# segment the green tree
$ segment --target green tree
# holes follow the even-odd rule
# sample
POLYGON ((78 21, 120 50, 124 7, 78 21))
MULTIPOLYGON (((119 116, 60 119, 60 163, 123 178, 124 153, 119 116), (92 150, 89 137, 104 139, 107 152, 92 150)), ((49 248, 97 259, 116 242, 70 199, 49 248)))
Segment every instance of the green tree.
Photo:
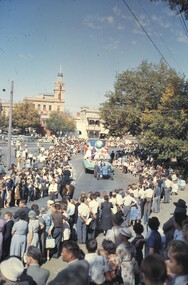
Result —
MULTIPOLYGON (((183 13, 186 19, 188 19, 188 1, 186 0, 161 0, 159 1, 168 2, 170 9, 174 11, 177 14, 183 13)), ((160 0, 150 0, 154 2, 158 1, 160 0)))
POLYGON ((162 61, 158 64, 152 64, 144 61, 134 70, 127 70, 116 76, 116 81, 114 85, 114 92, 111 92, 106 95, 107 99, 101 106, 101 117, 105 123, 105 127, 109 129, 110 135, 117 136, 122 136, 128 132, 134 135, 140 136, 141 141, 144 146, 152 150, 156 150, 160 158, 165 159, 169 158, 188 159, 188 144, 187 140, 188 136, 188 83, 183 76, 181 76, 173 70, 168 68, 162 61))
POLYGON ((5 128, 9 127, 8 126, 8 120, 9 120, 7 116, 5 114, 1 113, 0 116, 0 128, 2 132, 5 128))
POLYGON ((56 111, 52 111, 49 117, 46 121, 46 127, 55 134, 62 133, 63 136, 65 133, 74 132, 76 127, 75 122, 72 116, 69 114, 56 111))
POLYGON ((34 128, 41 127, 40 116, 36 109, 35 111, 34 105, 30 104, 26 102, 27 103, 18 103, 14 105, 13 112, 13 127, 18 128, 20 128, 22 133, 24 134, 27 128, 31 127, 34 128))

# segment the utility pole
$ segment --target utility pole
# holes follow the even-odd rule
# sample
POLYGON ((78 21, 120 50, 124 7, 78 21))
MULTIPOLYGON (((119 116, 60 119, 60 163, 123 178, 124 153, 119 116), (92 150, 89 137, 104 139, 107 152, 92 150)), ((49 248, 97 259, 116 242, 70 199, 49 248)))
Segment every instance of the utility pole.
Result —
POLYGON ((13 100, 13 93, 14 85, 14 81, 11 81, 10 94, 10 98, 9 115, 9 120, 8 137, 8 141, 7 158, 7 171, 9 170, 11 163, 11 143, 12 127, 12 116, 13 100))

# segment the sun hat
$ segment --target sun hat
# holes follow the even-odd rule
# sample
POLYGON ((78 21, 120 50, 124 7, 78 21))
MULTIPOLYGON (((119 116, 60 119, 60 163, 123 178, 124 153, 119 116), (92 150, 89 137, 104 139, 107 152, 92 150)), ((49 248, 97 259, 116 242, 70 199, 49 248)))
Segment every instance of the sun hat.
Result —
POLYGON ((1 262, 0 267, 1 274, 7 279, 11 281, 17 281, 17 280, 23 272, 24 271, 24 267, 23 264, 18 258, 14 257, 10 257, 10 258, 1 262))
POLYGON ((128 238, 131 238, 132 237, 132 233, 129 228, 125 227, 120 230, 120 234, 128 238))

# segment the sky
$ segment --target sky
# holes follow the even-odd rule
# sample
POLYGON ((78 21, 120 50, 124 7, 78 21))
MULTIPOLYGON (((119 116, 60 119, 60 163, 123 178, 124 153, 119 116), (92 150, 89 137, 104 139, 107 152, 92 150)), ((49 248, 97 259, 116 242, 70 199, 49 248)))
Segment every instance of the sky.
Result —
MULTIPOLYGON (((45 92, 53 94, 54 84, 61 66, 65 88, 65 110, 73 114, 80 111, 80 106, 87 106, 91 108, 98 108, 102 102, 106 100, 105 94, 110 91, 114 91, 114 86, 116 75, 128 69, 135 69, 144 60, 154 63, 160 63, 161 56, 133 17, 123 0, 0 0, 0 99, 9 100, 10 88, 10 82, 14 79, 14 102, 22 101, 26 97, 33 97, 45 92), (1 89, 6 89, 5 93, 1 89)), ((166 3, 147 0, 125 0, 131 10, 138 19, 169 65, 188 79, 188 31, 186 35, 179 17, 172 12, 166 3)), ((188 28, 188 21, 185 22, 188 28)))

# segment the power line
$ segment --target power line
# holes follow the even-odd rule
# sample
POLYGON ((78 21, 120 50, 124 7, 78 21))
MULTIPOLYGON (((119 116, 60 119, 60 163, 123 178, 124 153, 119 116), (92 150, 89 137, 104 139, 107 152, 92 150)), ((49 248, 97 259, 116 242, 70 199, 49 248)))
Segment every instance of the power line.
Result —
POLYGON ((166 59, 163 55, 162 53, 154 42, 145 29, 136 16, 129 6, 126 2, 125 0, 122 0, 123 2, 126 6, 136 21, 140 26, 141 27, 143 31, 146 35, 155 48, 158 52, 162 58, 168 66, 171 70, 172 69, 170 65, 166 59))
POLYGON ((165 42, 163 37, 161 35, 156 27, 153 22, 150 16, 145 9, 142 4, 140 0, 138 0, 138 1, 144 12, 148 18, 152 25, 159 37, 162 42, 166 48, 168 52, 171 56, 175 63, 182 72, 182 70, 180 66, 174 57, 173 53, 171 51, 165 42))
POLYGON ((178 13, 180 21, 180 22, 182 26, 186 36, 188 37, 188 28, 186 24, 185 20, 181 12, 179 10, 179 15, 178 13))

